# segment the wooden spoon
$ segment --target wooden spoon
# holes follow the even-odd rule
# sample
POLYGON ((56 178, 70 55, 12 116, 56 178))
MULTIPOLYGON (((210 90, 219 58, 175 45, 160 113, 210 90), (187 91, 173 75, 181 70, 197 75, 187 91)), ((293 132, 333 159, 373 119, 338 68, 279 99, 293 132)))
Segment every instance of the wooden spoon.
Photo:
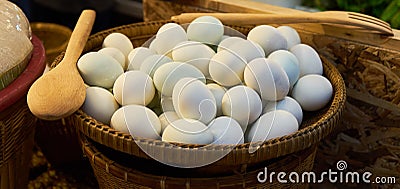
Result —
POLYGON ((85 99, 86 91, 84 83, 77 68, 76 64, 85 46, 92 29, 94 22, 96 13, 92 10, 84 10, 81 14, 71 35, 66 51, 65 55, 61 62, 53 69, 43 75, 33 83, 28 92, 27 97, 27 103, 30 110, 34 115, 41 119, 50 120, 55 120, 69 116, 81 107, 85 99))

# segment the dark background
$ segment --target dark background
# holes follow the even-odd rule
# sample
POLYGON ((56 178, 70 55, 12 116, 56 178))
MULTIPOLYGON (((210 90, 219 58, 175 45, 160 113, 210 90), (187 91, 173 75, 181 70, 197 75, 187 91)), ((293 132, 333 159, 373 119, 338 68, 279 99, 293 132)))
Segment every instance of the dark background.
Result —
POLYGON ((113 27, 131 23, 143 21, 141 10, 131 8, 127 6, 121 5, 121 2, 132 2, 141 5, 141 0, 70 0, 10 0, 22 9, 28 18, 30 22, 46 22, 55 23, 67 26, 72 30, 80 14, 83 9, 94 9, 96 12, 96 19, 92 33, 113 27))

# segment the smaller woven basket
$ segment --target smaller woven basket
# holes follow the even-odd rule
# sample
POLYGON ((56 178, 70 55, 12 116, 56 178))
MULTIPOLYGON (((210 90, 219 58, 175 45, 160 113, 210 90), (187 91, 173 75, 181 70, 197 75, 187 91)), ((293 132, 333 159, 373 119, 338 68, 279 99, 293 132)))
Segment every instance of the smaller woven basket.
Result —
POLYGON ((53 23, 38 22, 34 22, 30 24, 31 26, 32 32, 39 37, 42 41, 45 48, 46 53, 46 57, 48 66, 52 63, 57 56, 66 49, 71 33, 72 35, 72 30, 69 28, 65 26, 53 23))
POLYGON ((29 110, 26 101, 26 94, 31 84, 42 74, 45 67, 45 51, 43 45, 38 38, 34 34, 32 41, 34 47, 32 56, 28 65, 22 74, 8 86, 0 91, 0 188, 5 189, 26 188, 28 183, 29 170, 34 143, 34 133, 36 119, 29 110))
MULTIPOLYGON (((327 62, 322 56, 324 69, 324 74, 332 83, 334 92, 332 101, 323 109, 317 112, 305 113, 303 122, 299 131, 292 134, 263 142, 253 143, 246 143, 238 146, 224 145, 212 145, 206 148, 201 148, 197 145, 177 144, 166 143, 159 140, 155 140, 143 138, 134 138, 127 133, 123 133, 97 121, 80 110, 66 119, 69 125, 75 126, 81 132, 89 138, 96 142, 116 150, 132 155, 141 159, 149 159, 156 163, 158 162, 153 160, 150 156, 156 155, 164 162, 168 162, 180 164, 186 162, 188 158, 200 160, 208 156, 209 152, 223 154, 229 151, 226 156, 213 163, 198 169, 191 169, 203 174, 217 175, 236 172, 242 172, 249 167, 256 167, 268 160, 280 157, 310 148, 315 148, 319 141, 329 134, 335 128, 339 121, 343 111, 346 98, 346 92, 344 82, 340 74, 334 66, 327 62), (249 153, 249 149, 259 147, 254 153, 249 153), (191 151, 194 156, 186 155, 185 150, 191 151), (154 153, 149 156, 148 153, 154 153)), ((83 53, 99 50, 105 37, 109 34, 115 32, 119 32, 124 34, 129 37, 135 47, 140 46, 153 36, 161 26, 171 21, 154 21, 156 22, 139 23, 117 27, 94 34, 89 39, 83 53)), ((252 29, 252 27, 230 26, 245 35, 252 29)), ((60 56, 55 62, 60 61, 62 57, 60 56)))
MULTIPOLYGON (((160 164, 155 163, 152 161, 137 161, 137 158, 128 155, 96 143, 84 136, 80 136, 83 146, 83 152, 89 160, 92 167, 100 188, 104 189, 115 188, 150 188, 154 189, 158 188, 163 189, 169 188, 178 189, 202 188, 206 189, 251 188, 295 188, 299 189, 308 188, 308 183, 295 183, 285 184, 277 182, 275 178, 270 182, 268 178, 266 182, 259 182, 258 177, 261 171, 264 175, 267 167, 267 174, 273 171, 290 173, 291 172, 300 173, 311 170, 313 166, 316 148, 309 148, 290 155, 283 156, 272 160, 256 169, 251 170, 240 173, 233 173, 221 176, 215 177, 205 174, 195 174, 189 170, 180 168, 174 168, 160 164)), ((264 179, 261 175, 260 179, 264 179)))

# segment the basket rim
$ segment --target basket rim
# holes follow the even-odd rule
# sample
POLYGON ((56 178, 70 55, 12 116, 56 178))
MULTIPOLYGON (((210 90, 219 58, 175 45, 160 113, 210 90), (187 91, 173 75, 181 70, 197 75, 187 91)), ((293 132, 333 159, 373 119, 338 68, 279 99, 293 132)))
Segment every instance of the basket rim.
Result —
POLYGON ((45 68, 46 64, 45 50, 43 44, 40 40, 36 35, 32 34, 32 40, 33 48, 32 55, 27 66, 23 72, 12 82, 5 88, 0 91, 0 112, 6 109, 16 102, 25 95, 28 91, 30 86, 43 72, 45 68))
POLYGON ((72 31, 69 27, 62 25, 54 23, 40 22, 33 22, 30 24, 32 31, 32 32, 37 33, 38 36, 40 32, 48 32, 55 33, 59 36, 64 36, 65 40, 64 43, 62 43, 55 47, 50 48, 46 48, 45 50, 48 55, 51 54, 59 54, 60 51, 65 50, 69 40, 72 33, 72 31))
MULTIPOLYGON (((346 99, 346 90, 344 81, 339 72, 330 61, 329 62, 320 55, 323 60, 324 74, 331 80, 334 90, 334 94, 329 107, 321 119, 307 127, 305 127, 292 134, 265 141, 235 145, 232 151, 236 154, 240 154, 244 152, 248 153, 248 148, 254 146, 259 146, 258 151, 262 149, 266 150, 262 152, 269 152, 268 156, 272 158, 281 156, 304 149, 320 141, 332 131, 337 124, 343 111, 346 99), (289 148, 291 152, 279 149, 281 148, 289 148), (305 139, 310 142, 308 143, 300 139, 305 139), (336 82, 332 82, 331 78, 336 80, 336 82), (272 156, 271 153, 277 153, 272 156)), ((141 138, 137 137, 133 137, 127 133, 123 133, 93 119, 81 110, 78 110, 73 116, 87 123, 88 128, 78 127, 78 130, 97 142, 105 145, 133 155, 144 156, 138 152, 130 152, 129 150, 125 150, 121 145, 136 145, 136 142, 140 142, 148 145, 165 146, 179 149, 183 146, 191 146, 187 145, 178 146, 159 140, 141 138), (114 139, 119 141, 109 141, 114 139)), ((161 25, 172 21, 170 20, 163 21, 157 21, 137 23, 121 26, 102 31, 90 36, 89 41, 112 32, 118 32, 132 28, 139 28, 145 26, 161 25)), ((219 150, 228 148, 232 148, 232 145, 213 145, 212 150, 219 150)), ((245 29, 252 28, 245 26, 233 26, 233 27, 245 29)), ((90 47, 87 45, 84 51, 88 51, 90 47)), ((59 59, 63 57, 58 57, 59 59)), ((194 146, 195 148, 199 146, 194 146)))

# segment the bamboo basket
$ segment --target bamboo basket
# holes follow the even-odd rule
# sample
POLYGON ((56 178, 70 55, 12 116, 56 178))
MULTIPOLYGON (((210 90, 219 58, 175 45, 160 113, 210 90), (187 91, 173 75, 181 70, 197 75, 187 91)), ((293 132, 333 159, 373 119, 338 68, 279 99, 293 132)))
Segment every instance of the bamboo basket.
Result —
POLYGON ((81 136, 82 146, 85 155, 88 159, 92 167, 100 188, 104 189, 113 188, 150 188, 154 189, 158 188, 162 189, 169 188, 179 189, 204 188, 204 189, 219 188, 223 189, 234 188, 294 188, 301 189, 308 188, 308 184, 304 183, 284 184, 280 183, 275 179, 271 182, 259 182, 257 177, 260 172, 265 172, 265 167, 269 171, 277 170, 290 172, 294 171, 300 173, 311 170, 313 166, 315 153, 316 148, 310 148, 288 155, 277 158, 263 164, 263 166, 240 173, 232 173, 215 177, 210 176, 206 174, 195 174, 189 170, 169 167, 149 161, 138 160, 133 156, 117 151, 94 142, 84 136, 81 136))
POLYGON ((32 32, 39 37, 42 41, 46 51, 47 66, 51 66, 51 64, 58 55, 66 49, 72 30, 69 28, 65 26, 53 23, 38 22, 34 22, 30 24, 31 26, 32 32))
POLYGON ((26 94, 31 84, 42 74, 45 67, 45 51, 43 45, 37 37, 33 35, 32 42, 34 47, 32 56, 27 67, 21 75, 8 86, 4 89, 0 91, 0 188, 3 189, 26 188, 28 183, 29 170, 34 143, 34 132, 36 119, 30 112, 26 103, 26 94))
MULTIPOLYGON (((336 68, 331 64, 324 60, 324 75, 331 81, 334 89, 334 97, 330 103, 325 109, 315 112, 305 114, 303 122, 299 131, 293 134, 264 142, 234 146, 226 145, 217 145, 211 146, 206 149, 200 149, 198 145, 176 144, 172 144, 156 140, 152 140, 144 138, 133 138, 127 133, 122 133, 114 129, 95 120, 80 110, 66 119, 69 125, 73 125, 87 137, 96 142, 116 150, 139 158, 139 160, 152 160, 152 158, 140 148, 146 148, 146 152, 161 152, 163 160, 178 163, 186 161, 184 156, 176 156, 184 149, 194 152, 199 160, 204 157, 210 152, 215 153, 223 153, 227 150, 230 150, 228 154, 216 162, 206 166, 197 168, 192 168, 191 171, 199 173, 212 175, 231 174, 235 172, 243 173, 250 167, 257 167, 269 160, 291 154, 303 150, 311 150, 314 154, 317 143, 334 130, 340 119, 346 98, 346 93, 343 80, 336 68), (261 146, 255 153, 250 154, 248 149, 255 146, 261 146)), ((155 34, 162 25, 171 21, 154 21, 156 22, 139 23, 117 27, 91 35, 83 53, 100 49, 103 39, 109 34, 113 32, 119 32, 128 36, 135 47, 140 46, 155 34)), ((252 27, 231 26, 236 30, 246 35, 252 27)), ((298 166, 302 166, 302 162, 298 162, 298 166)), ((300 153, 299 156, 304 155, 300 153)))

